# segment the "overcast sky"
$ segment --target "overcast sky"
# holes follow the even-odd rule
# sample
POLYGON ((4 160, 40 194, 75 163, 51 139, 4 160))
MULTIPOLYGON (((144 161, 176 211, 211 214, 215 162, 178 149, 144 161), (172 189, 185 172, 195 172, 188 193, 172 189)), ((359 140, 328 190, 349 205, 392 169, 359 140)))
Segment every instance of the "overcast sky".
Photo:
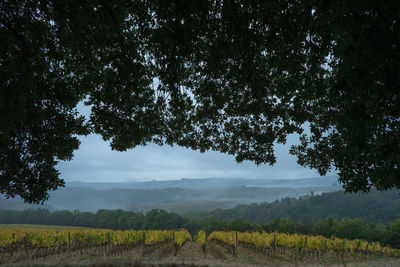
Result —
POLYGON ((160 146, 152 144, 144 147, 140 147, 124 152, 111 151, 108 142, 103 141, 99 135, 92 135, 80 138, 82 142, 79 150, 75 151, 74 160, 67 162, 61 162, 58 166, 61 173, 61 177, 68 181, 106 182, 115 182, 176 179, 185 178, 224 178, 229 177, 252 178, 302 178, 319 176, 316 171, 301 167, 296 162, 296 158, 288 154, 289 146, 297 141, 296 135, 289 137, 287 145, 276 145, 277 162, 274 166, 264 165, 257 166, 251 162, 236 163, 233 156, 211 151, 203 153, 179 147, 160 146))
MULTIPOLYGON (((133 181, 166 180, 186 178, 283 178, 289 179, 315 177, 320 176, 317 172, 308 168, 304 168, 296 163, 296 157, 289 154, 290 145, 298 143, 298 135, 289 136, 286 145, 275 145, 277 163, 273 166, 263 164, 258 166, 248 160, 240 164, 235 161, 234 156, 212 151, 202 153, 180 147, 160 146, 153 144, 143 146, 124 152, 112 151, 108 142, 103 141, 100 135, 93 134, 86 137, 80 137, 81 143, 79 150, 75 151, 73 160, 59 163, 58 168, 64 181, 107 182, 126 182, 133 181)), ((88 118, 90 113, 90 108, 79 102, 77 110, 88 118)))

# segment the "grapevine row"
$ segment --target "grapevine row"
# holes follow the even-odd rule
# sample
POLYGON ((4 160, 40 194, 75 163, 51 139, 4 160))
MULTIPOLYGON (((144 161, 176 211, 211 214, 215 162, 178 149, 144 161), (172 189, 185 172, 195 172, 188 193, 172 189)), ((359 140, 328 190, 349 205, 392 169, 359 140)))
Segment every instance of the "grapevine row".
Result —
POLYGON ((386 246, 382 246, 379 242, 372 243, 364 240, 351 240, 334 237, 330 238, 326 238, 322 236, 313 236, 309 235, 295 234, 256 232, 220 232, 213 232, 208 236, 207 240, 214 240, 226 247, 229 252, 235 255, 237 246, 240 245, 260 251, 269 252, 274 249, 281 249, 281 251, 291 250, 302 256, 307 255, 316 255, 317 258, 324 253, 331 251, 335 252, 337 256, 346 253, 352 255, 362 254, 375 255, 394 257, 400 257, 400 250, 386 246))
POLYGON ((179 231, 165 230, 123 230, 125 231, 117 230, 89 229, 72 229, 58 230, 31 228, 5 228, 0 230, 0 251, 2 258, 6 258, 18 252, 31 250, 32 252, 28 257, 39 257, 41 251, 41 256, 45 256, 67 251, 68 250, 80 250, 88 248, 92 248, 103 251, 111 252, 115 254, 136 247, 143 247, 144 254, 154 249, 154 247, 173 241, 176 247, 179 248, 187 241, 192 239, 190 233, 183 229, 179 231))

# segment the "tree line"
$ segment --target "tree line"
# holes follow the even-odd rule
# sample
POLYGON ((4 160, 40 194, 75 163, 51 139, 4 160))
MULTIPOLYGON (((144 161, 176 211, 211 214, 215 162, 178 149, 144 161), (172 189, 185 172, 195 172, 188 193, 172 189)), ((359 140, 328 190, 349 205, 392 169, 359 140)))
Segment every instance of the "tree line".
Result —
POLYGON ((351 239, 364 239, 370 241, 376 241, 396 247, 400 249, 400 218, 388 224, 372 224, 359 219, 346 219, 338 220, 331 217, 308 224, 299 223, 287 218, 276 218, 268 223, 258 224, 252 224, 240 218, 237 218, 230 221, 223 221, 211 216, 200 220, 194 220, 175 213, 162 210, 155 209, 145 213, 120 210, 99 210, 95 213, 63 210, 52 212, 46 209, 31 209, 23 211, 0 210, 0 224, 31 224, 54 225, 74 226, 116 229, 176 229, 185 228, 193 234, 200 230, 204 230, 209 233, 215 231, 259 231, 308 234, 317 235, 328 237, 334 236, 351 239))
POLYGON ((358 193, 356 194, 346 194, 342 191, 325 193, 318 195, 303 196, 298 199, 294 198, 286 198, 269 203, 255 203, 247 205, 239 205, 231 209, 219 209, 209 212, 204 212, 190 215, 191 217, 199 219, 209 216, 213 216, 221 220, 230 221, 236 218, 242 218, 247 221, 258 224, 269 222, 275 218, 289 218, 295 221, 307 224, 326 218, 330 216, 337 219, 350 218, 358 218, 370 223, 382 223, 387 224, 400 217, 400 190, 390 190, 383 192, 374 190, 367 194, 358 193))

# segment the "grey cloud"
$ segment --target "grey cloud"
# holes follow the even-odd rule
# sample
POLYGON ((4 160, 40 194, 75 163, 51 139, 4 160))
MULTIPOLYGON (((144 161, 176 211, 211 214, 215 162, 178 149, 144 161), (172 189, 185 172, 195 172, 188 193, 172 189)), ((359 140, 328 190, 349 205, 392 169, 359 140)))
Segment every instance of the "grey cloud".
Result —
POLYGON ((277 162, 274 166, 264 165, 257 166, 251 162, 236 163, 233 156, 211 151, 203 153, 179 147, 159 146, 153 144, 124 152, 111 151, 108 143, 103 141, 99 135, 91 135, 81 138, 82 143, 73 160, 68 162, 60 162, 58 166, 62 177, 67 181, 111 181, 115 182, 124 181, 177 179, 184 178, 227 177, 258 178, 298 178, 319 176, 316 172, 297 165, 296 158, 288 154, 289 146, 296 142, 296 136, 288 137, 288 143, 284 145, 276 145, 277 162))

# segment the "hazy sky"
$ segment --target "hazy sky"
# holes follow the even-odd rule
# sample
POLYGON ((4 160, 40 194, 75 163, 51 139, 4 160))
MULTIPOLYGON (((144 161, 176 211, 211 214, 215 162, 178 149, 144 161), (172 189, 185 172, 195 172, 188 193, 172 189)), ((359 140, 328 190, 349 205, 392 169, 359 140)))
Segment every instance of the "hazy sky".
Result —
POLYGON ((108 143, 103 141, 99 135, 92 135, 80 138, 82 142, 79 150, 75 151, 74 160, 67 162, 61 162, 58 166, 62 177, 67 181, 111 181, 115 182, 145 180, 159 180, 189 178, 231 177, 252 178, 302 178, 319 176, 316 171, 297 165, 295 157, 288 154, 289 146, 297 141, 296 135, 289 137, 287 145, 276 145, 277 162, 274 166, 264 165, 257 166, 251 162, 236 163, 233 156, 211 151, 203 153, 179 147, 160 146, 152 144, 144 147, 140 147, 124 152, 111 151, 108 143))
MULTIPOLYGON (((153 144, 143 146, 124 152, 112 151, 108 142, 103 141, 101 136, 92 134, 86 137, 80 137, 81 143, 79 150, 75 151, 73 161, 59 162, 58 168, 61 173, 61 177, 67 181, 110 182, 140 181, 151 180, 163 180, 188 178, 303 178, 319 176, 317 172, 308 168, 304 168, 296 163, 296 158, 288 153, 290 145, 298 143, 298 135, 289 136, 286 145, 276 145, 275 150, 278 162, 273 166, 265 165, 256 165, 250 161, 246 161, 240 164, 236 163, 234 156, 212 151, 202 153, 180 147, 160 146, 153 144)), ((90 113, 90 108, 79 102, 77 110, 88 118, 90 113)))

